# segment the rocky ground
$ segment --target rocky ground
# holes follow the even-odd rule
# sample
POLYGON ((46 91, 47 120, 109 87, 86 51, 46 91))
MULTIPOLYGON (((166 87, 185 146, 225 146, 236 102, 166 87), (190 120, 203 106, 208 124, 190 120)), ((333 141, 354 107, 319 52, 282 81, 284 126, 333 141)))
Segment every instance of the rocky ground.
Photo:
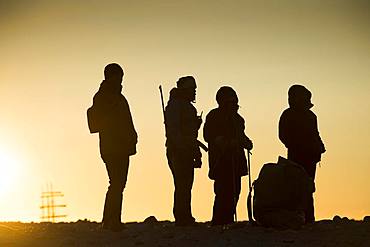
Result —
POLYGON ((153 220, 140 223, 127 223, 125 229, 120 232, 112 232, 101 229, 100 224, 95 222, 83 221, 68 223, 34 223, 4 222, 0 223, 0 246, 116 246, 203 246, 300 246, 370 246, 370 217, 365 217, 363 221, 356 221, 345 218, 336 217, 332 220, 322 220, 298 230, 278 230, 260 227, 252 226, 246 222, 242 222, 226 227, 210 227, 208 223, 201 223, 197 226, 189 227, 175 227, 173 222, 164 221, 160 222, 153 220))

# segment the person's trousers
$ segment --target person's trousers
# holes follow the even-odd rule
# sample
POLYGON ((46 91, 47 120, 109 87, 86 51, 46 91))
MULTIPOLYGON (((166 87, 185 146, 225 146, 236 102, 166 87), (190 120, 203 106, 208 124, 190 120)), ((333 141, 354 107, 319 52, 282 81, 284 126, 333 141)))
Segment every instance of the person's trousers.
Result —
POLYGON ((214 189, 215 197, 213 209, 212 225, 220 225, 229 224, 234 222, 234 218, 241 188, 241 176, 235 176, 230 172, 225 172, 222 177, 216 178, 214 182, 214 189))
POLYGON ((193 223, 195 220, 192 215, 191 206, 191 194, 194 178, 194 165, 193 163, 186 154, 181 154, 172 152, 167 149, 167 155, 169 166, 173 176, 174 184, 175 188, 174 192, 173 213, 176 223, 180 225, 193 223))
MULTIPOLYGON (((306 157, 302 157, 301 155, 297 155, 293 153, 288 151, 288 159, 293 161, 298 164, 302 166, 307 173, 310 178, 314 181, 315 180, 316 170, 316 162, 315 162, 311 160, 306 157)), ((315 220, 314 206, 314 202, 313 193, 311 193, 308 197, 306 201, 306 205, 305 214, 306 223, 313 223, 315 220)))
MULTIPOLYGON (((307 199, 306 209, 305 214, 306 223, 312 223, 315 221, 314 204, 314 200, 313 193, 311 193, 307 199)), ((311 163, 310 165, 304 166, 303 166, 310 178, 312 178, 313 182, 315 180, 316 168, 316 163, 311 163)))
POLYGON ((106 157, 105 155, 104 160, 106 167, 109 179, 109 185, 106 194, 103 214, 103 218, 102 223, 113 226, 121 223, 122 202, 123 196, 123 191, 126 185, 129 163, 129 155, 113 155, 106 157))

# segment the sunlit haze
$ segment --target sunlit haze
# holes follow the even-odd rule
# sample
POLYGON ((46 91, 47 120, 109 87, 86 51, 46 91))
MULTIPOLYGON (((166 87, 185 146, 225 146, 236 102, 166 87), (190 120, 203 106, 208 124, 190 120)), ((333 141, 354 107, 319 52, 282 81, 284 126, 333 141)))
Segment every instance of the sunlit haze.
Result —
MULTIPOLYGON (((0 220, 40 221, 40 196, 47 183, 52 183, 55 190, 63 192, 65 196, 57 199, 68 206, 59 212, 68 215, 65 221, 84 219, 101 221, 104 199, 108 181, 104 164, 100 158, 97 135, 91 135, 87 128, 86 111, 103 78, 104 65, 113 62, 119 63, 125 70, 123 92, 129 102, 138 136, 138 154, 131 158, 127 185, 124 194, 122 218, 124 222, 141 221, 152 214, 161 220, 172 220, 173 182, 165 155, 163 119, 158 88, 161 83, 167 100, 169 91, 180 76, 193 75, 198 82, 196 108, 204 116, 216 106, 215 95, 220 85, 230 85, 237 91, 241 107, 239 112, 246 120, 246 133, 254 141, 251 175, 255 179, 264 163, 277 161, 278 155, 285 156, 287 151, 278 138, 278 121, 281 113, 287 106, 287 90, 293 83, 304 84, 312 93, 313 110, 318 117, 320 133, 327 149, 317 170, 315 199, 317 219, 331 218, 336 214, 358 219, 370 214, 370 130, 370 28, 369 1, 363 0, 343 1, 315 0, 307 1, 117 1, 0 1, 0 220)), ((199 221, 211 220, 213 200, 213 182, 207 178, 208 166, 207 155, 203 153, 203 167, 195 172, 192 203, 193 216, 199 221)), ((237 218, 247 220, 246 208, 247 180, 244 176, 237 218)))

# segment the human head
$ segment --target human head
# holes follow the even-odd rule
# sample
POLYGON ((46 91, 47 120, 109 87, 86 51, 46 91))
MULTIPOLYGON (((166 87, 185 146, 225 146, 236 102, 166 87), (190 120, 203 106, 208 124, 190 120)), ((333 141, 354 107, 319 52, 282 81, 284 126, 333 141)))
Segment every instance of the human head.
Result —
POLYGON ((312 94, 311 93, 307 88, 302 85, 294 84, 296 85, 291 86, 288 91, 288 100, 290 107, 295 108, 306 109, 310 109, 313 105, 311 102, 311 98, 312 94))
POLYGON ((239 108, 238 102, 238 98, 236 92, 231 87, 227 86, 223 86, 217 91, 216 96, 216 100, 219 106, 219 108, 221 108, 231 112, 237 112, 239 108))
POLYGON ((196 88, 197 88, 195 79, 191 76, 180 77, 179 79, 176 84, 177 84, 177 91, 178 93, 183 99, 188 100, 191 102, 195 102, 196 96, 196 88))
POLYGON ((110 81, 114 83, 117 83, 121 84, 124 73, 124 72, 121 66, 116 63, 111 63, 106 66, 104 70, 104 74, 105 80, 110 81))

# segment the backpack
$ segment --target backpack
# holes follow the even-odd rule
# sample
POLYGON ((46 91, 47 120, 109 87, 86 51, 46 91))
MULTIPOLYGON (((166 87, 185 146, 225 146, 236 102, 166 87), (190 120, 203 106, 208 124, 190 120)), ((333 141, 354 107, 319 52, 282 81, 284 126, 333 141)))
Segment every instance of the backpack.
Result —
POLYGON ((291 161, 281 157, 279 157, 278 163, 269 163, 264 165, 261 170, 258 177, 254 182, 253 214, 258 224, 269 227, 288 228, 298 228, 305 223, 304 213, 305 209, 306 201, 309 196, 314 190, 314 185, 313 181, 306 172, 303 167, 291 161))
POLYGON ((92 106, 87 109, 87 119, 89 130, 91 134, 96 133, 98 133, 100 129, 98 114, 96 110, 93 106, 92 106))

